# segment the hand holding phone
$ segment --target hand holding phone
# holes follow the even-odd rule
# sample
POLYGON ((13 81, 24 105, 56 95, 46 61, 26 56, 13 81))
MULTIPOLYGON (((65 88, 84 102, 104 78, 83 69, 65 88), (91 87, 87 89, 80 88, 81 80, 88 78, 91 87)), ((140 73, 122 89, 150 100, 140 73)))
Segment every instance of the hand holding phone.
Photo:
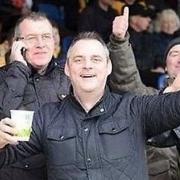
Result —
POLYGON ((17 61, 21 62, 27 66, 26 56, 27 48, 26 50, 25 45, 23 41, 19 40, 15 40, 12 45, 11 50, 10 58, 10 62, 17 61))

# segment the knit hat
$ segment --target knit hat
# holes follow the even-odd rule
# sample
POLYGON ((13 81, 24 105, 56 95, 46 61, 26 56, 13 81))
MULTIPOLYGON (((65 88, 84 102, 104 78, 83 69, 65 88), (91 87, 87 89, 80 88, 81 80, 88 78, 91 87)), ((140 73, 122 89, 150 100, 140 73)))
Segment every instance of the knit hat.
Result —
POLYGON ((176 37, 178 38, 175 38, 169 42, 169 43, 165 51, 164 56, 164 62, 166 62, 166 59, 168 54, 172 47, 174 47, 176 45, 180 45, 180 37, 176 37))

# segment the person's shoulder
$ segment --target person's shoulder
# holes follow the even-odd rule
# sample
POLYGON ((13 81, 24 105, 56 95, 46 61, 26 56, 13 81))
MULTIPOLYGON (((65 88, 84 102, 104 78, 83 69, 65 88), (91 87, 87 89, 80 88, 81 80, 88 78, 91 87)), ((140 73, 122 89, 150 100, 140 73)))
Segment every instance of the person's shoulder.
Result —
POLYGON ((0 73, 7 71, 8 67, 8 65, 3 65, 5 66, 0 67, 0 73))
POLYGON ((111 99, 112 97, 115 101, 119 101, 119 102, 123 100, 126 100, 131 99, 136 96, 136 94, 131 92, 122 92, 124 91, 119 92, 115 91, 117 92, 112 91, 114 92, 111 92, 111 99))
POLYGON ((8 64, 6 65, 5 65, 1 67, 0 68, 0 79, 3 79, 6 74, 7 71, 10 65, 8 64))
POLYGON ((52 113, 59 112, 62 108, 63 106, 68 103, 68 100, 69 96, 67 95, 64 99, 60 100, 57 102, 51 102, 45 103, 45 104, 41 106, 40 111, 45 112, 49 114, 54 114, 52 113))

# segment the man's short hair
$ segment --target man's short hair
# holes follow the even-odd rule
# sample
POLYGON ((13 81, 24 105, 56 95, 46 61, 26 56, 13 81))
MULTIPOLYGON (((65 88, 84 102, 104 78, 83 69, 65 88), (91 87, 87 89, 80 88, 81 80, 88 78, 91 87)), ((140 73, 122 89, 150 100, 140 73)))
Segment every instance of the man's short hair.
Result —
POLYGON ((21 34, 19 27, 19 26, 25 19, 30 20, 36 21, 47 20, 52 26, 51 22, 44 13, 40 12, 32 12, 25 14, 25 15, 18 19, 18 20, 15 26, 14 33, 14 37, 15 39, 19 37, 21 34))
POLYGON ((77 42, 81 40, 96 40, 100 42, 104 48, 105 52, 106 55, 108 60, 109 60, 109 51, 106 44, 98 33, 94 32, 82 32, 78 34, 73 40, 68 50, 67 55, 67 61, 70 55, 71 50, 72 48, 76 43, 77 42))

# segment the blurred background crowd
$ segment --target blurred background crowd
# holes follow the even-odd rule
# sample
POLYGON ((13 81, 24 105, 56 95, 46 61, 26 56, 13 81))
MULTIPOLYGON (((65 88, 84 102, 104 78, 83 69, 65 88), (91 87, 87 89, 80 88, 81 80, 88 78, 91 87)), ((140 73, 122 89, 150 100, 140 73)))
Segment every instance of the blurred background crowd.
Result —
POLYGON ((56 41, 56 47, 54 51, 54 57, 56 57, 63 67, 66 53, 70 43, 76 33, 83 31, 95 31, 99 33, 107 43, 109 40, 109 36, 112 30, 112 24, 114 17, 121 14, 124 6, 128 6, 130 10, 130 19, 129 26, 130 40, 134 52, 137 65, 143 82, 147 85, 159 88, 161 87, 160 76, 166 72, 163 55, 168 42, 179 35, 180 31, 180 21, 179 17, 180 13, 180 0, 101 0, 24 0, 0 0, 0 67, 8 63, 8 56, 11 45, 13 34, 13 29, 18 18, 31 11, 38 11, 46 13, 53 23, 54 29, 54 34, 56 41))

